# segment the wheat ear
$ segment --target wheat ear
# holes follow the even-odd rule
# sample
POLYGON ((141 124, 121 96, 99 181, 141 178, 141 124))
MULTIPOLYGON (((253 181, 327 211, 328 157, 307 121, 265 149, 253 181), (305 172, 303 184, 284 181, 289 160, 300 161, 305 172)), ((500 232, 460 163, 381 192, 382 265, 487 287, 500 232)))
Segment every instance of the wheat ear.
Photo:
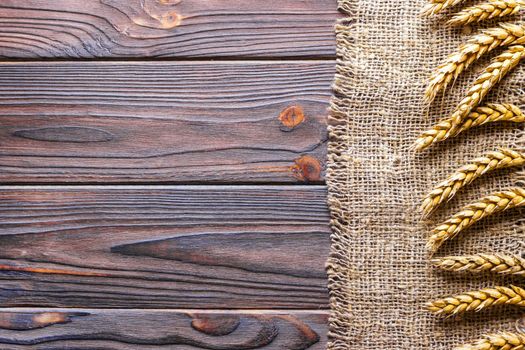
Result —
POLYGON ((456 26, 461 25, 466 25, 475 22, 480 22, 488 19, 499 18, 516 14, 520 9, 524 2, 516 0, 490 0, 492 1, 469 7, 457 13, 452 19, 448 21, 448 24, 456 26))
MULTIPOLYGON (((455 132, 455 136, 467 130, 487 123, 498 122, 510 122, 521 123, 525 122, 525 116, 522 112, 519 107, 511 104, 486 104, 488 105, 478 107, 469 113, 455 132)), ((441 121, 423 133, 421 135, 415 142, 415 148, 419 150, 425 149, 434 143, 442 141, 449 137, 450 137, 449 132, 452 127, 452 118, 448 118, 441 121)))
POLYGON ((441 245, 446 241, 452 239, 461 232, 484 218, 509 209, 525 205, 525 188, 515 188, 507 191, 498 192, 483 198, 474 203, 469 205, 433 230, 432 234, 427 243, 427 249, 432 253, 438 250, 441 245))
POLYGON ((482 338, 473 343, 460 346, 455 348, 455 350, 521 350, 525 349, 525 334, 519 333, 501 332, 499 333, 486 335, 482 338))
POLYGON ((509 122, 520 123, 525 122, 525 117, 520 108, 512 104, 498 104, 492 103, 477 108, 468 115, 457 131, 458 134, 471 128, 493 122, 509 122))
POLYGON ((468 119, 469 114, 477 107, 480 102, 496 84, 514 68, 525 56, 525 46, 517 45, 511 47, 501 55, 497 56, 494 60, 482 73, 467 92, 466 96, 459 104, 451 116, 422 134, 416 141, 413 147, 417 150, 422 150, 427 148, 434 143, 442 141, 457 135, 466 126, 463 122, 468 119))
POLYGON ((440 204, 453 198, 459 189, 468 185, 487 172, 510 167, 521 166, 525 164, 525 155, 516 151, 509 149, 501 148, 500 150, 490 152, 485 155, 474 160, 460 168, 444 181, 440 183, 424 198, 421 209, 425 217, 432 213, 440 204))
POLYGON ((461 256, 451 256, 434 259, 432 261, 433 265, 441 269, 452 272, 469 272, 473 273, 488 272, 504 275, 517 275, 521 276, 525 274, 525 260, 518 256, 513 255, 491 254, 475 254, 477 255, 461 256))
POLYGON ((440 299, 427 303, 427 310, 437 315, 449 316, 453 316, 464 312, 473 311, 477 312, 493 306, 504 305, 510 305, 525 306, 525 290, 519 287, 510 285, 510 287, 499 286, 465 293, 458 295, 440 299))
POLYGON ((461 3, 467 1, 465 0, 430 0, 430 3, 425 6, 423 10, 423 15, 428 16, 434 15, 446 9, 457 5, 461 3))
POLYGON ((439 91, 446 89, 450 82, 457 78, 463 70, 464 70, 483 55, 500 46, 518 45, 525 43, 525 27, 518 25, 508 23, 504 23, 496 27, 485 30, 471 37, 467 42, 460 46, 458 51, 449 56, 444 63, 439 66, 430 76, 429 83, 425 91, 425 101, 429 103, 433 101, 439 91))

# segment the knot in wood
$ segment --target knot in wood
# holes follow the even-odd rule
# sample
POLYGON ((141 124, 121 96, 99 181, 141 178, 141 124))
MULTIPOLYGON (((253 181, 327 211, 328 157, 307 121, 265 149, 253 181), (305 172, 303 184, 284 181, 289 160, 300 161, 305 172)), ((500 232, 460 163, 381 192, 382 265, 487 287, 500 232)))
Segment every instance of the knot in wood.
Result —
POLYGON ((294 177, 302 181, 319 181, 321 178, 322 168, 321 164, 319 160, 309 155, 304 155, 299 158, 295 160, 295 164, 291 168, 294 177))
POLYGON ((279 120, 280 120, 282 125, 280 130, 287 132, 292 130, 302 123, 304 122, 305 118, 303 109, 299 106, 294 105, 287 108, 282 111, 279 116, 279 120))

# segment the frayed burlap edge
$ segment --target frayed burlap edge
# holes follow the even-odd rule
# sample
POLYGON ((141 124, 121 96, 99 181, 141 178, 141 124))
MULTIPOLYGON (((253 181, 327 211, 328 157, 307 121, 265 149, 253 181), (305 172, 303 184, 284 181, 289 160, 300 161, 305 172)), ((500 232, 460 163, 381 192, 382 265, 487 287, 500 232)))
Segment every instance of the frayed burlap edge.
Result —
POLYGON ((334 95, 331 102, 331 112, 328 129, 329 134, 327 179, 328 195, 328 203, 331 213, 331 250, 327 265, 327 270, 329 282, 331 314, 329 320, 329 337, 328 350, 349 349, 349 325, 352 320, 351 306, 347 284, 348 274, 351 268, 347 255, 350 245, 350 238, 347 232, 348 218, 343 203, 346 201, 342 198, 348 189, 342 187, 349 183, 348 178, 349 170, 347 166, 348 162, 345 153, 345 147, 349 138, 349 128, 348 117, 345 111, 345 96, 350 95, 350 88, 346 83, 351 75, 357 73, 352 70, 356 52, 352 37, 357 5, 354 0, 338 0, 339 9, 346 17, 338 20, 336 25, 337 59, 337 65, 335 79, 333 85, 334 95))

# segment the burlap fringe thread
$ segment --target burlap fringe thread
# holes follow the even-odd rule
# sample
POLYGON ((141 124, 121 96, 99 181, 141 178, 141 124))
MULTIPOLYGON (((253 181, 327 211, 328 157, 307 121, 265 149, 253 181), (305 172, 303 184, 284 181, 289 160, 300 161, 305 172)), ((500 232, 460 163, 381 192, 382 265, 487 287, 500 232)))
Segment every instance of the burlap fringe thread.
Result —
POLYGON ((345 145, 349 137, 349 130, 347 120, 348 104, 344 97, 350 95, 350 87, 345 84, 349 77, 357 73, 354 69, 358 54, 351 35, 354 26, 351 22, 351 18, 355 18, 357 10, 354 0, 339 0, 339 10, 349 17, 338 20, 336 25, 337 59, 336 75, 333 85, 334 95, 331 101, 331 112, 328 124, 328 131, 330 139, 328 146, 328 164, 327 174, 328 202, 331 213, 331 252, 326 266, 329 280, 329 289, 331 312, 329 320, 328 350, 345 350, 349 348, 349 339, 348 332, 349 326, 353 319, 349 297, 351 291, 347 287, 348 272, 352 268, 346 254, 347 249, 350 245, 350 238, 346 230, 349 220, 347 208, 342 204, 345 190, 341 186, 347 178, 349 169, 345 167, 345 145))

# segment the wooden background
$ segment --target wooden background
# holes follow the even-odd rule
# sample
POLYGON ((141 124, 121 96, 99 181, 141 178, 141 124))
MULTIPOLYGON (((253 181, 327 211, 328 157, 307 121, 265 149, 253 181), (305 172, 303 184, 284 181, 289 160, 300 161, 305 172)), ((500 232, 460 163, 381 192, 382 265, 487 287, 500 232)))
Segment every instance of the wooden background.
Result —
POLYGON ((190 349, 235 350, 254 349, 324 349, 327 341, 328 297, 324 265, 329 249, 329 220, 324 183, 327 134, 326 120, 335 66, 334 24, 338 16, 335 0, 0 0, 0 281, 0 350, 190 349))

